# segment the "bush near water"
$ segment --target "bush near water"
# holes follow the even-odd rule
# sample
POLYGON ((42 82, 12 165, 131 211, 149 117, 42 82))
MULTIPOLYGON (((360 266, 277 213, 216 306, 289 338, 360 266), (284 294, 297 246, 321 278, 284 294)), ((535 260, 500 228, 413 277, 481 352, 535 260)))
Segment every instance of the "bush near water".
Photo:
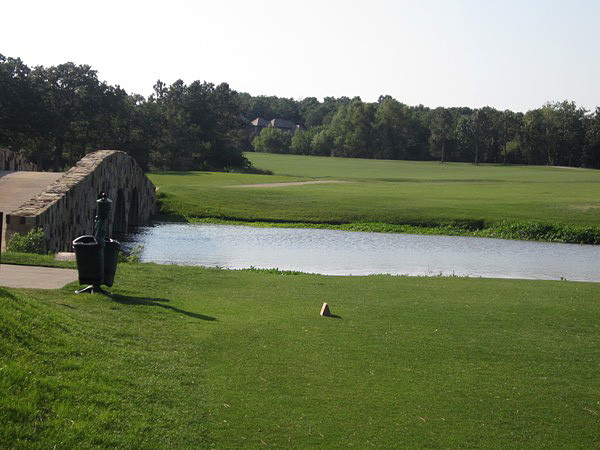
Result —
POLYGON ((475 234, 484 237, 490 237, 506 239, 543 241, 567 243, 600 245, 600 227, 553 224, 518 222, 503 222, 479 231, 475 234))
POLYGON ((17 233, 11 236, 11 237, 7 243, 7 250, 13 252, 40 254, 46 254, 46 248, 43 231, 42 230, 32 229, 27 234, 23 235, 17 233))

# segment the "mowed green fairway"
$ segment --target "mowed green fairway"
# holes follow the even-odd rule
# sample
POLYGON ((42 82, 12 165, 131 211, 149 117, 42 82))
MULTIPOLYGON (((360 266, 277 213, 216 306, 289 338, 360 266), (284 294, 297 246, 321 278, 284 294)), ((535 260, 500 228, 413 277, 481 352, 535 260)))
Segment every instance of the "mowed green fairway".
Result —
POLYGON ((239 447, 324 448, 597 448, 600 444, 600 302, 600 284, 447 278, 363 277, 331 277, 122 263, 118 271, 113 298, 73 294, 74 284, 58 291, 0 289, 0 447, 5 448, 235 448, 239 447), (323 301, 329 302, 337 319, 317 315, 323 301))
POLYGON ((600 171, 592 170, 531 166, 477 165, 458 163, 391 161, 247 153, 248 157, 256 167, 274 171, 274 176, 199 172, 150 174, 150 178, 165 196, 166 211, 189 218, 220 218, 250 220, 333 223, 376 222, 395 224, 440 225, 457 222, 480 222, 487 226, 503 220, 522 222, 532 221, 536 222, 594 226, 600 225, 600 171), (345 183, 261 188, 231 187, 239 185, 292 181, 306 181, 315 179, 348 181, 345 183))

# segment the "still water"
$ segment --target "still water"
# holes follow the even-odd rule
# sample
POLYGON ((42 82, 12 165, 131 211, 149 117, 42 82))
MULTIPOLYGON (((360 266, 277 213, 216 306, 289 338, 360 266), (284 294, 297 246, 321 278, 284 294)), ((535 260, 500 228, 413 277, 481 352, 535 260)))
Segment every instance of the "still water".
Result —
POLYGON ((142 261, 170 264, 194 265, 235 269, 254 267, 259 268, 273 268, 331 275, 357 275, 380 274, 409 275, 450 275, 480 277, 594 281, 600 282, 600 246, 531 242, 480 238, 351 232, 331 230, 271 228, 202 224, 160 224, 154 227, 142 228, 132 239, 131 245, 138 243, 143 245, 142 261))

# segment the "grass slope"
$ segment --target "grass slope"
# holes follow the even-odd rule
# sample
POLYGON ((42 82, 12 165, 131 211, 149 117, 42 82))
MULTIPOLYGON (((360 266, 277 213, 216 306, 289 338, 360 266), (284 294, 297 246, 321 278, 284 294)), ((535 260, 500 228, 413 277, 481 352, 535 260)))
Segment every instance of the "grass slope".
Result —
MULTIPOLYGON (((72 294, 75 285, 56 291, 0 289, 0 446, 7 448, 63 448, 108 447, 131 448, 249 447, 400 448, 541 448, 597 448, 600 444, 600 367, 597 356, 600 343, 600 284, 447 278, 363 277, 330 277, 258 271, 229 271, 145 264, 121 264, 118 271, 113 298, 72 294), (323 301, 329 302, 338 318, 322 318, 317 315, 323 301)), ((2 255, 5 263, 16 256, 2 255)))
POLYGON ((504 220, 523 222, 529 221, 567 225, 596 226, 600 223, 600 171, 518 166, 512 167, 447 163, 363 160, 249 153, 248 157, 257 167, 274 170, 276 176, 215 173, 156 173, 148 175, 159 188, 167 213, 187 218, 219 218, 243 220, 331 223, 379 222, 388 224, 443 225, 459 223, 490 226, 504 220), (236 188, 231 186, 247 184, 327 178, 350 181, 350 183, 295 186, 261 189, 236 188))

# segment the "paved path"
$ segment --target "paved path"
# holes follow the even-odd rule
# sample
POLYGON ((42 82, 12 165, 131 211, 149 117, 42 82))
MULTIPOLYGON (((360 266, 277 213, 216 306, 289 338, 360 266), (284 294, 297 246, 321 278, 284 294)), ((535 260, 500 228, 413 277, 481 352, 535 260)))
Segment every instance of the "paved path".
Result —
POLYGON ((78 272, 74 269, 52 268, 47 267, 27 266, 0 264, 0 286, 6 287, 19 288, 59 289, 69 283, 78 280, 78 272))
POLYGON ((0 171, 0 209, 4 214, 2 229, 2 249, 5 248, 6 215, 40 193, 47 187, 64 174, 59 172, 0 171))

